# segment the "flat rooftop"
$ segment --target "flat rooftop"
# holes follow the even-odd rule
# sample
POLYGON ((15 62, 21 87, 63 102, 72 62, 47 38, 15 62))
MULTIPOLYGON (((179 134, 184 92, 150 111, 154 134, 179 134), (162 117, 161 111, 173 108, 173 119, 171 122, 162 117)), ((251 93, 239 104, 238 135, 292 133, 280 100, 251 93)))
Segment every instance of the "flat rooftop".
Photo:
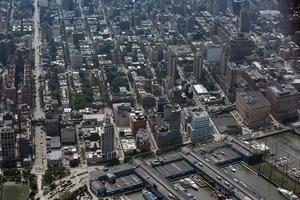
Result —
POLYGON ((97 170, 90 172, 90 180, 96 180, 100 178, 98 177, 102 177, 107 175, 108 174, 114 174, 124 171, 129 170, 133 170, 133 166, 129 164, 121 164, 123 165, 119 165, 108 168, 105 168, 101 170, 97 170))
POLYGON ((270 102, 264 97, 260 91, 254 90, 250 90, 252 91, 247 91, 239 92, 240 97, 241 97, 246 104, 249 109, 261 108, 264 107, 271 106, 270 102))
POLYGON ((194 170, 192 166, 188 164, 185 160, 179 160, 181 161, 177 161, 163 165, 154 167, 154 169, 158 171, 159 173, 165 177, 169 177, 174 176, 178 174, 182 174, 190 172, 194 170))
POLYGON ((283 86, 270 86, 269 89, 272 93, 273 95, 278 97, 285 96, 293 95, 298 93, 296 89, 291 85, 285 85, 283 86))
POLYGON ((213 163, 217 165, 222 163, 229 162, 233 160, 237 160, 240 159, 240 155, 233 151, 231 148, 227 147, 223 147, 218 149, 217 149, 213 151, 212 152, 205 155, 205 157, 213 163))
POLYGON ((138 185, 143 184, 143 183, 142 179, 138 177, 138 176, 134 174, 129 174, 131 175, 123 176, 116 178, 116 182, 112 184, 108 182, 105 182, 106 191, 109 193, 114 192, 114 191, 126 188, 131 187, 138 185))

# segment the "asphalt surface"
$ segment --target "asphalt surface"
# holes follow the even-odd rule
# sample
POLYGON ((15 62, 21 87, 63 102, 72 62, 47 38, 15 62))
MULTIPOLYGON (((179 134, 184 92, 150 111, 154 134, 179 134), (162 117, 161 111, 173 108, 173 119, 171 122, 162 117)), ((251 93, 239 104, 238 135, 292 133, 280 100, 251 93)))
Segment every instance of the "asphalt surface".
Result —
MULTIPOLYGON (((35 54, 34 60, 35 58, 35 67, 33 72, 35 79, 35 107, 33 113, 33 120, 39 120, 44 119, 45 115, 41 103, 41 98, 42 98, 39 94, 39 89, 42 85, 39 79, 40 76, 42 76, 42 68, 40 64, 40 55, 41 37, 39 29, 40 25, 40 19, 39 0, 34 0, 34 7, 35 9, 33 17, 34 34, 33 45, 34 50, 35 54)), ((35 157, 34 164, 32 172, 37 175, 38 194, 41 200, 45 199, 42 194, 42 177, 45 172, 47 168, 46 151, 46 138, 41 125, 35 125, 34 130, 35 157)))

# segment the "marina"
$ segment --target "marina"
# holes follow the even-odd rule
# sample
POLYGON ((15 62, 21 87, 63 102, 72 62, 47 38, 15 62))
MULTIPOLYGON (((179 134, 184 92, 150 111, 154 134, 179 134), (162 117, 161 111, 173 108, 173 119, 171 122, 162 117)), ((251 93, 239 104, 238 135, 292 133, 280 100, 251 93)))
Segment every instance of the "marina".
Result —
POLYGON ((217 199, 213 196, 213 194, 214 190, 210 187, 208 186, 206 182, 203 181, 199 175, 197 175, 193 174, 190 178, 190 179, 194 180, 196 176, 197 178, 197 180, 201 180, 201 182, 193 181, 198 185, 197 189, 194 187, 190 186, 186 188, 183 187, 181 183, 183 179, 180 180, 173 183, 174 185, 174 187, 178 187, 178 190, 183 190, 183 194, 184 193, 191 195, 192 195, 193 198, 190 199, 209 200, 217 199))
POLYGON ((244 186, 254 188, 258 193, 263 194, 264 199, 269 200, 286 200, 286 198, 278 191, 277 187, 267 180, 248 167, 244 164, 240 163, 242 164, 233 165, 236 170, 234 173, 231 169, 231 166, 222 169, 231 176, 233 176, 235 181, 244 186))
MULTIPOLYGON (((188 177, 179 180, 173 183, 175 189, 176 187, 178 191, 182 190, 184 192, 183 193, 187 194, 192 198, 190 199, 205 200, 212 200, 217 199, 217 197, 216 192, 203 181, 200 176, 196 175, 192 175, 190 178, 188 177), (182 180, 188 180, 188 179, 192 180, 191 184, 185 183, 184 184, 182 180), (194 183, 199 187, 192 186, 194 183), (196 177, 198 181, 193 181, 196 177), (182 186, 185 185, 186 187, 182 186)), ((142 200, 146 199, 143 195, 143 194, 142 190, 137 192, 131 193, 130 194, 126 194, 127 199, 130 200, 142 200)))

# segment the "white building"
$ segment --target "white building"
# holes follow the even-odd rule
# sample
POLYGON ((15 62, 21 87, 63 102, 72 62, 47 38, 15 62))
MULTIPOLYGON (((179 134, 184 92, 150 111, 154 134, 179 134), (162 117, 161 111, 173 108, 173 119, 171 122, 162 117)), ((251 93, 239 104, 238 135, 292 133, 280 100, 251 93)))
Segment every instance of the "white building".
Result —
POLYGON ((128 155, 131 154, 135 153, 137 149, 135 142, 135 139, 131 138, 124 138, 120 140, 122 141, 121 142, 124 153, 128 155))
POLYGON ((210 63, 220 63, 221 59, 222 51, 223 51, 223 47, 220 45, 215 44, 209 41, 209 42, 204 43, 204 56, 205 60, 206 60, 210 63))
POLYGON ((205 111, 201 111, 203 112, 193 112, 192 115, 191 121, 188 125, 187 133, 191 141, 206 140, 207 140, 213 137, 212 136, 213 131, 212 126, 210 123, 210 121, 208 113, 205 111))
POLYGON ((47 158, 47 162, 48 168, 53 167, 61 167, 62 165, 62 151, 60 150, 52 150, 49 154, 48 152, 47 158))

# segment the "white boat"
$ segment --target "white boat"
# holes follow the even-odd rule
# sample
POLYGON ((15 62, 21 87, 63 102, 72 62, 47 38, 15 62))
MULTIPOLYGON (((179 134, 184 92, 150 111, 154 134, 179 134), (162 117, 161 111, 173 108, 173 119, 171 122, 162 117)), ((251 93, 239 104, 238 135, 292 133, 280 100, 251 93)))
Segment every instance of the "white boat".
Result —
POLYGON ((233 166, 231 169, 232 172, 236 172, 236 170, 233 166))
POLYGON ((189 199, 195 199, 195 197, 189 192, 187 192, 186 195, 189 199))
POLYGON ((186 181, 189 182, 190 185, 193 189, 198 190, 199 188, 199 187, 195 182, 195 181, 190 178, 185 178, 186 181))
POLYGON ((277 188, 280 193, 288 199, 291 200, 299 200, 299 198, 291 191, 287 190, 283 188, 277 187, 279 188, 277 188))
POLYGON ((146 200, 157 200, 158 199, 157 196, 156 196, 150 191, 146 189, 143 189, 142 191, 143 195, 146 200))
POLYGON ((184 192, 188 191, 179 184, 175 184, 175 186, 174 184, 175 190, 179 191, 177 190, 184 192))
POLYGON ((179 182, 181 185, 182 186, 185 188, 187 188, 191 187, 191 185, 187 180, 183 179, 182 178, 179 182))

